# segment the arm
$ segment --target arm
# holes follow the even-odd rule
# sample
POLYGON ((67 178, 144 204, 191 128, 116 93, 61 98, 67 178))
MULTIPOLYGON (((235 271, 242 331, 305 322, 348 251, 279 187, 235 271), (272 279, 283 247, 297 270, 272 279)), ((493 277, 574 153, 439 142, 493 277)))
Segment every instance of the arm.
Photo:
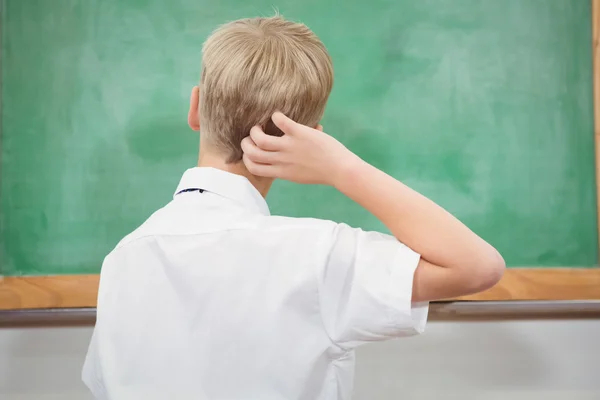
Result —
POLYGON ((271 119, 285 134, 281 137, 268 136, 258 127, 254 127, 242 144, 244 152, 244 162, 250 173, 260 176, 285 179, 300 183, 311 183, 331 185, 365 208, 386 225, 396 238, 420 254, 421 258, 414 277, 413 290, 413 301, 426 301, 471 294, 488 289, 500 280, 505 267, 504 261, 496 250, 441 207, 388 175, 363 161, 330 136, 317 129, 313 129, 296 123, 280 113, 275 113, 271 119))
POLYGON ((504 261, 496 250, 449 213, 432 201, 416 192, 390 176, 361 160, 356 159, 345 167, 337 177, 334 187, 365 208, 381 221, 399 241, 421 254, 421 259, 415 273, 413 288, 413 301, 423 301, 440 299, 470 294, 485 290, 496 284, 502 276, 504 269, 504 261))

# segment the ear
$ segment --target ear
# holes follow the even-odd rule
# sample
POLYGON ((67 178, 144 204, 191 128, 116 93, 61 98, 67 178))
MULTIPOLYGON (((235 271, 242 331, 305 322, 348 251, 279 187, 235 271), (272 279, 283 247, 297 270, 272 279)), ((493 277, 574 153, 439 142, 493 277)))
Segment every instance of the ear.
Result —
POLYGON ((323 126, 320 124, 319 123, 315 129, 319 130, 319 131, 323 132, 323 126))
POLYGON ((199 109, 199 90, 200 90, 198 86, 194 86, 191 93, 190 102, 190 106, 188 114, 188 124, 192 130, 196 131, 200 131, 200 125, 198 109, 199 109))

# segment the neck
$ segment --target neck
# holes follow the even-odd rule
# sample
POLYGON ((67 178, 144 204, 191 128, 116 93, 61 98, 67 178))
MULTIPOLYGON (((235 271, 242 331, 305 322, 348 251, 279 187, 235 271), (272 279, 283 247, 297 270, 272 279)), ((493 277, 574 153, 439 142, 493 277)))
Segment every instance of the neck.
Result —
POLYGON ((198 163, 198 167, 210 167, 246 177, 250 182, 259 192, 265 198, 273 182, 274 179, 255 176, 249 172, 241 161, 236 163, 226 163, 223 156, 210 151, 203 151, 201 147, 198 163))

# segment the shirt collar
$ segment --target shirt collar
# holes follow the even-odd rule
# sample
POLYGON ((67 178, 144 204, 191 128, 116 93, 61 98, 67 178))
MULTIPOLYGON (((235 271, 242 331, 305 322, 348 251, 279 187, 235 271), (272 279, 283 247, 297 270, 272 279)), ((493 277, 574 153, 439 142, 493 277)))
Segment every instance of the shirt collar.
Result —
POLYGON ((202 189, 216 194, 229 199, 243 206, 251 209, 265 215, 270 215, 269 209, 265 200, 255 187, 245 177, 213 168, 205 167, 196 167, 187 170, 183 175, 175 192, 174 197, 183 190, 190 189, 202 189))

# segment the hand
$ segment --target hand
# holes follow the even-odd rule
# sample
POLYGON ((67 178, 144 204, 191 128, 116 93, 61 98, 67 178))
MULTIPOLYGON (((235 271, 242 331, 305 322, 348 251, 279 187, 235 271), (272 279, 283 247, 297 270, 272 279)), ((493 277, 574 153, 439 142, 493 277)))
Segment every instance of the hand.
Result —
POLYGON ((273 123, 285 134, 281 137, 267 135, 258 125, 252 128, 249 136, 242 140, 243 161, 249 172, 258 176, 283 179, 299 183, 310 184, 324 184, 334 186, 344 173, 358 158, 337 140, 325 133, 321 129, 314 129, 293 121, 280 112, 275 112, 272 117, 273 123))

